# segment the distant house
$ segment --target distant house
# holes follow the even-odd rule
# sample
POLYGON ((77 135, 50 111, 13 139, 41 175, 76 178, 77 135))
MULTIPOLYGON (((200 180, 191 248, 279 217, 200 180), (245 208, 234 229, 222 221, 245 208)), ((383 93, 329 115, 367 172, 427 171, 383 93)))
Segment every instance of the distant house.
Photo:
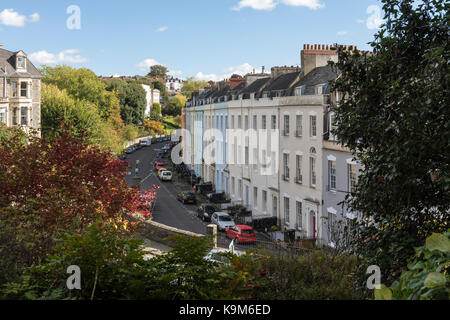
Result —
POLYGON ((22 128, 27 132, 33 129, 39 130, 41 125, 41 95, 40 93, 42 76, 38 70, 28 59, 26 54, 22 51, 13 52, 6 50, 0 44, 0 122, 9 127, 17 126, 22 128))
POLYGON ((150 116, 153 104, 156 103, 160 103, 160 91, 157 89, 152 89, 150 86, 142 84, 141 86, 143 87, 146 92, 146 96, 147 104, 145 114, 145 116, 150 116))
POLYGON ((173 77, 166 80, 166 88, 169 95, 175 95, 181 93, 181 90, 183 86, 184 81, 182 79, 174 78, 173 77))

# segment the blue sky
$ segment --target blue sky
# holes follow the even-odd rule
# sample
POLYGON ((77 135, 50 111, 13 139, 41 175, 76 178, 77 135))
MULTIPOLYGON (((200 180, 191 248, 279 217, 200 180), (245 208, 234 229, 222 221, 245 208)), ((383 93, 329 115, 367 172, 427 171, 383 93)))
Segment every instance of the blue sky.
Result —
MULTIPOLYGON (((361 49, 369 49, 367 43, 371 41, 379 23, 381 2, 377 0, 176 0, 169 1, 141 0, 116 1, 96 0, 57 0, 41 1, 23 0, 19 1, 3 1, 0 5, 0 43, 7 49, 13 51, 24 50, 35 64, 67 64, 77 68, 84 67, 89 68, 99 75, 145 75, 150 65, 157 63, 167 66, 174 75, 184 78, 194 76, 204 79, 218 80, 233 73, 244 73, 265 66, 267 70, 276 65, 300 65, 300 51, 304 44, 331 44, 336 43, 357 45, 361 49), (74 15, 66 13, 70 5, 76 5, 80 10, 81 29, 68 29, 67 20, 74 15)), ((78 19, 70 19, 72 25, 78 19)))

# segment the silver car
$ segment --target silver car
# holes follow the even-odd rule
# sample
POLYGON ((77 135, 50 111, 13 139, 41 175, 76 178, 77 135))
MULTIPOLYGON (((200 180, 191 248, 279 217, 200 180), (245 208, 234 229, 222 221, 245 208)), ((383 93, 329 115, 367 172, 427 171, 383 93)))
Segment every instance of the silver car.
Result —
POLYGON ((227 227, 228 228, 236 225, 235 224, 235 223, 229 214, 222 212, 215 212, 211 217, 211 222, 216 225, 217 225, 219 231, 225 231, 227 227))

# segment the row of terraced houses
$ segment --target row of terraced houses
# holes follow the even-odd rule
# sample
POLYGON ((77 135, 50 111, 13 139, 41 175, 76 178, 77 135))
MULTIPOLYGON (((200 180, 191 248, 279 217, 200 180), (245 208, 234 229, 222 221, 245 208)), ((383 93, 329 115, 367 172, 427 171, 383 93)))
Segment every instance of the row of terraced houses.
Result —
POLYGON ((337 61, 338 55, 335 47, 327 45, 304 45, 301 55, 301 67, 273 67, 270 73, 251 73, 242 77, 237 75, 194 93, 191 100, 187 102, 184 112, 184 160, 204 182, 212 182, 217 192, 225 192, 233 204, 245 206, 250 212, 252 221, 276 217, 279 228, 291 239, 315 239, 326 245, 335 246, 334 232, 329 232, 338 221, 346 222, 356 217, 341 204, 347 194, 351 193, 357 183, 360 166, 348 149, 339 143, 333 133, 334 115, 332 111, 339 101, 339 94, 330 92, 330 82, 339 77, 339 71, 334 67, 328 65, 328 61, 337 61))

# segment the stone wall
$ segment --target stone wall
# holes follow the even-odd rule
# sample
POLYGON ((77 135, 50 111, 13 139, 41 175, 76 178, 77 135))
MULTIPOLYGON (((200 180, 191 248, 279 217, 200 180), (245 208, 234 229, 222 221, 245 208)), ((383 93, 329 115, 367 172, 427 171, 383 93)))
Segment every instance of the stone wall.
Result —
POLYGON ((153 221, 146 221, 143 225, 141 231, 142 235, 151 240, 156 242, 165 244, 169 246, 173 244, 169 241, 167 241, 167 238, 174 235, 180 235, 185 236, 189 238, 196 237, 204 237, 204 235, 193 233, 188 231, 182 230, 164 225, 153 221))

